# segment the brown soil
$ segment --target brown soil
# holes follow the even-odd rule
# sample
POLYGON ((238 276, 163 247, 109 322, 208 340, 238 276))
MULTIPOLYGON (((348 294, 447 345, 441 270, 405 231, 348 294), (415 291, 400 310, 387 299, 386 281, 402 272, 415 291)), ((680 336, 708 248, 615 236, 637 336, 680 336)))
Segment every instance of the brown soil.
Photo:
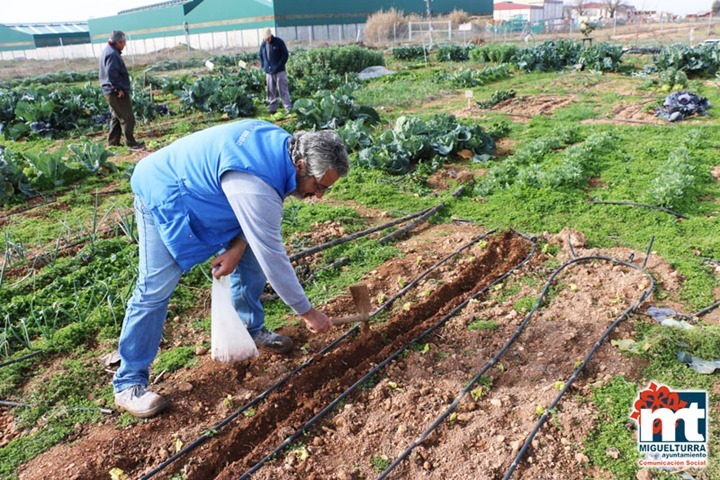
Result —
POLYGON ((608 118, 583 120, 583 123, 600 123, 623 124, 667 124, 666 120, 656 117, 653 111, 647 111, 647 107, 649 103, 655 103, 655 101, 647 102, 640 103, 620 103, 614 107, 608 118))
MULTIPOLYGON (((261 479, 348 479, 375 478, 377 461, 397 458, 451 403, 510 337, 527 313, 517 302, 526 297, 537 298, 551 270, 545 266, 546 255, 540 254, 514 275, 525 278, 518 293, 503 295, 505 287, 497 287, 473 300, 434 331, 419 338, 457 306, 519 263, 530 252, 530 242, 512 233, 497 234, 467 250, 428 275, 383 313, 374 317, 369 334, 352 333, 328 352, 318 353, 340 335, 341 331, 311 337, 304 328, 290 325, 281 330, 295 339, 296 347, 289 356, 261 355, 249 361, 232 365, 214 362, 200 349, 198 366, 156 378, 153 388, 170 398, 171 409, 155 418, 120 429, 113 415, 100 425, 79 427, 71 438, 24 465, 19 473, 21 480, 46 479, 50 474, 70 479, 106 479, 110 468, 120 468, 131 478, 139 478, 300 366, 305 366, 264 399, 161 472, 156 479, 182 472, 185 479, 236 479, 329 405, 335 405, 283 452, 252 476, 261 479), (388 357, 418 337, 416 344, 339 402, 338 396, 388 357), (495 329, 473 330, 467 326, 477 320, 493 320, 495 329)), ((647 285, 645 276, 632 269, 595 261, 570 267, 557 279, 557 294, 543 307, 496 365, 485 373, 493 385, 481 395, 465 395, 454 414, 436 428, 388 478, 493 479, 503 475, 536 422, 538 405, 547 407, 557 394, 556 382, 564 382, 615 317, 638 299, 647 285)), ((592 404, 587 402, 590 387, 621 373, 634 379, 641 365, 605 342, 560 405, 554 420, 543 427, 521 464, 514 478, 608 478, 607 474, 586 466, 587 460, 579 451, 594 425, 592 404)), ((405 255, 387 262, 363 277, 371 292, 374 307, 380 305, 436 262, 482 233, 471 225, 442 225, 426 228, 397 245, 405 255)), ((584 250, 582 233, 565 231, 545 238, 564 247, 556 260, 565 261, 571 257, 565 241, 570 237, 576 255, 601 254, 626 260, 632 252, 640 263, 645 253, 621 249, 600 252, 584 250)), ((653 255, 647 264, 666 292, 675 292, 680 281, 669 266, 653 255)), ((333 316, 354 313, 350 296, 340 296, 321 308, 333 316)), ((611 338, 633 337, 635 319, 622 322, 611 338)), ((0 418, 4 432, 12 426, 10 416, 0 418)))
MULTIPOLYGON (((527 123, 534 117, 538 115, 550 115, 553 111, 567 106, 577 101, 577 95, 571 95, 560 96, 554 95, 534 95, 532 96, 521 96, 505 100, 492 107, 489 111, 505 113, 514 121, 520 123, 527 123)), ((456 116, 463 118, 471 117, 476 118, 483 115, 484 110, 476 106, 469 106, 457 112, 456 116)))

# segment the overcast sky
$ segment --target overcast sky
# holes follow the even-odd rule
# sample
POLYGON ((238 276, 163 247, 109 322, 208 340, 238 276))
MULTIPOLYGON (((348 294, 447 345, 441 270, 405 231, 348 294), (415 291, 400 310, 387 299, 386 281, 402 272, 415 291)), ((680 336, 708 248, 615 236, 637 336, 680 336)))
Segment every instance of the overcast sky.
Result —
MULTIPOLYGON (((84 21, 94 17, 111 16, 122 10, 159 3, 159 0, 121 0, 117 2, 104 0, 18 0, 16 4, 14 0, 3 0, 4 4, 0 10, 0 23, 31 23, 73 21, 84 21)), ((713 0, 624 0, 639 9, 648 10, 661 10, 679 14, 695 13, 709 10, 713 0)), ((567 4, 572 3, 572 0, 565 0, 567 4)), ((517 3, 522 3, 522 0, 513 0, 517 3)), ((601 0, 588 0, 592 1, 603 1, 601 0)))

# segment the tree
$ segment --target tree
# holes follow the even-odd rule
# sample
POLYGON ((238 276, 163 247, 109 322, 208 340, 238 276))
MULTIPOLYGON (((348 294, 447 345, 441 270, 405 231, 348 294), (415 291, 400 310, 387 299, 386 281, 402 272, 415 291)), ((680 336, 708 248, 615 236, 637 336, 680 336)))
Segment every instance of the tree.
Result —
POLYGON ((573 7, 576 12, 578 17, 584 16, 587 10, 586 5, 589 3, 588 0, 574 0, 573 7))
POLYGON ((610 18, 615 18, 616 14, 620 11, 628 7, 627 0, 606 0, 603 2, 608 12, 610 18))
POLYGON ((720 15, 720 0, 715 0, 712 4, 711 10, 714 15, 720 15))

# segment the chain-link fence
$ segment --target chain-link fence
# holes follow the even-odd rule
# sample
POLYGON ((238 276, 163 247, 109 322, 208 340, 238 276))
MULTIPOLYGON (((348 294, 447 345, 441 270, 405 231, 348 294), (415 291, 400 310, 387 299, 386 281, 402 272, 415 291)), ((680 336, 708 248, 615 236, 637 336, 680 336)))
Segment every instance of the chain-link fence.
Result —
POLYGON ((694 45, 709 39, 720 38, 720 17, 686 19, 682 22, 668 21, 650 21, 646 19, 633 21, 614 19, 607 19, 593 23, 594 29, 589 36, 582 33, 577 20, 567 18, 530 22, 520 19, 501 21, 488 20, 457 25, 447 22, 427 21, 392 25, 385 40, 374 39, 373 44, 380 46, 393 46, 405 44, 430 45, 446 43, 514 43, 527 44, 539 42, 549 39, 566 38, 589 41, 607 41, 632 46, 659 46, 677 43, 694 45))
MULTIPOLYGON (((300 47, 309 48, 327 45, 363 42, 379 47, 388 47, 413 44, 429 46, 446 43, 476 44, 487 43, 512 43, 531 45, 548 39, 567 38, 579 41, 608 41, 629 46, 659 46, 679 43, 695 45, 710 39, 720 39, 720 18, 712 16, 703 18, 689 18, 681 22, 667 21, 654 22, 648 19, 620 20, 611 19, 596 23, 590 39, 580 32, 577 20, 569 19, 545 20, 531 23, 520 19, 497 21, 490 19, 477 19, 464 24, 433 20, 408 22, 389 25, 384 38, 372 39, 365 38, 366 24, 321 25, 278 28, 276 34, 285 40, 290 49, 300 47)), ((261 41, 259 28, 196 34, 190 33, 178 36, 141 39, 128 38, 128 45, 124 54, 129 65, 135 66, 147 64, 157 60, 179 60, 218 54, 256 51, 261 41)), ((103 43, 40 48, 29 50, 0 52, 0 77, 5 64, 19 62, 3 62, 7 60, 37 60, 35 67, 46 63, 51 70, 62 69, 71 70, 80 65, 94 67, 93 63, 104 47, 103 43)))

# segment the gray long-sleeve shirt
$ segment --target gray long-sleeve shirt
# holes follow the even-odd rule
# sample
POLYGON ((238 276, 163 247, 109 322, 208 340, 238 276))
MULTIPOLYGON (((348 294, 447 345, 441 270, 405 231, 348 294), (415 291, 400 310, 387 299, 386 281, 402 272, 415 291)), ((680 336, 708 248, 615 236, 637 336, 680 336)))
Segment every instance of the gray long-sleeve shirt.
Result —
POLYGON ((273 188, 261 179, 253 175, 237 171, 231 171, 224 174, 221 179, 221 186, 238 220, 248 245, 254 254, 270 284, 283 301, 298 314, 304 314, 312 308, 298 279, 286 253, 281 233, 281 225, 283 210, 283 200, 273 188))

